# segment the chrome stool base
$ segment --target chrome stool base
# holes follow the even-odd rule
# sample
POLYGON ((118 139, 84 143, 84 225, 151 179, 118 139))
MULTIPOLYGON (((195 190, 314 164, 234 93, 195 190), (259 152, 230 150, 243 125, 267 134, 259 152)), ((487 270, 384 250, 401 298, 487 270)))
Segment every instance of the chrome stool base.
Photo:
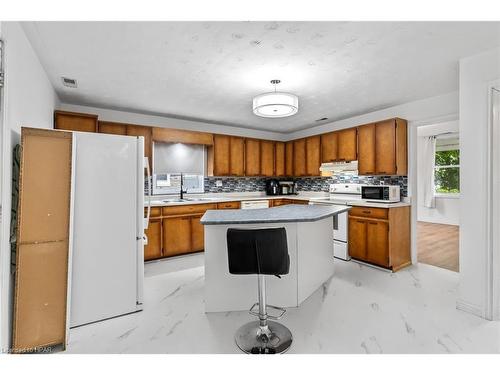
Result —
POLYGON ((254 321, 246 324, 239 328, 235 335, 235 340, 238 347, 244 352, 250 354, 277 354, 286 352, 292 344, 292 334, 290 330, 282 324, 272 321, 268 321, 266 327, 261 327, 259 321, 254 321))

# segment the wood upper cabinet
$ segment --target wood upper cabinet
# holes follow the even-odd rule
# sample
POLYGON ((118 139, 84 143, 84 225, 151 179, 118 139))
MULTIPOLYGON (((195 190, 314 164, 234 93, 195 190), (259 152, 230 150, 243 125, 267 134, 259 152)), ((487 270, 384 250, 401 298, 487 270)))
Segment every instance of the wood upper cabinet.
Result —
POLYGON ((387 120, 373 124, 369 124, 358 127, 358 149, 359 151, 358 164, 359 175, 407 175, 407 121, 397 118, 387 120))
POLYGON ((191 218, 191 251, 200 251, 204 249, 204 227, 200 222, 202 215, 199 216, 191 218))
POLYGON ((294 160, 293 155, 294 142, 292 141, 288 141, 285 145, 285 175, 288 176, 293 176, 294 174, 293 162, 294 160))
POLYGON ((375 163, 376 169, 375 171, 377 175, 392 175, 396 174, 396 128, 394 119, 378 123, 377 122, 375 129, 375 147, 376 151, 375 156, 375 163))
POLYGON ((321 141, 320 142, 321 137, 319 136, 314 136, 306 138, 305 143, 306 141, 306 174, 309 176, 319 176, 320 172, 319 170, 321 162, 321 151, 320 147, 321 141))
POLYGON ((324 163, 333 162, 337 160, 338 156, 338 132, 329 132, 331 133, 321 134, 321 162, 324 163))
POLYGON ((148 157, 149 161, 150 169, 152 166, 152 129, 151 127, 136 125, 127 125, 127 135, 132 136, 144 136, 144 157, 148 157))
POLYGON ((98 115, 61 111, 54 111, 54 129, 67 130, 72 131, 93 132, 97 132, 98 126, 98 115))
POLYGON ((260 171, 262 176, 274 176, 274 169, 275 149, 273 141, 261 140, 260 143, 260 148, 261 154, 260 158, 261 164, 260 171))
POLYGON ((240 137, 235 137, 231 136, 230 139, 230 157, 229 174, 232 176, 244 176, 245 172, 245 139, 240 137))
POLYGON ((275 158, 274 156, 275 164, 275 176, 285 176, 285 143, 283 142, 275 142, 275 158))
POLYGON ((260 140, 256 139, 247 138, 245 141, 245 176, 260 176, 261 174, 260 167, 261 169, 261 164, 260 157, 261 159, 260 144, 260 140))
POLYGON ((169 256, 183 254, 191 251, 191 217, 187 216, 188 217, 181 217, 163 218, 163 256, 169 256))
POLYGON ((127 135, 127 124, 119 123, 104 121, 99 121, 98 124, 98 132, 101 133, 109 134, 122 135, 127 135))
POLYGON ((293 141, 293 176, 306 176, 306 143, 305 139, 301 139, 293 141))
POLYGON ((213 149, 213 175, 218 176, 226 176, 230 174, 230 136, 225 135, 221 135, 215 134, 213 138, 214 142, 213 149))
POLYGON ((358 127, 358 171, 359 175, 374 175, 376 170, 375 167, 375 159, 376 161, 375 152, 375 124, 369 124, 358 127))
POLYGON ((342 161, 352 161, 357 160, 357 128, 351 128, 338 131, 338 139, 337 160, 342 161))
POLYGON ((159 258, 162 256, 162 240, 161 236, 162 232, 162 224, 161 219, 151 219, 149 223, 148 228, 144 231, 148 239, 148 244, 144 248, 144 260, 147 260, 159 258))

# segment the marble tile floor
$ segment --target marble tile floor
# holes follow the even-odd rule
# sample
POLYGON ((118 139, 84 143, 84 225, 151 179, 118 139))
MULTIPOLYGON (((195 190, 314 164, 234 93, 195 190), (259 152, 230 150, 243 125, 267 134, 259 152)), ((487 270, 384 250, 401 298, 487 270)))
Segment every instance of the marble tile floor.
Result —
MULTIPOLYGON (((458 273, 424 264, 419 264, 395 273, 388 273, 352 262, 337 261, 336 274, 297 308, 289 309, 282 321, 293 333, 294 341, 288 353, 500 353, 500 322, 491 322, 455 309, 458 280, 458 273)), ((145 303, 144 311, 77 328, 71 330, 69 343, 66 353, 240 353, 234 343, 233 336, 238 327, 254 318, 246 312, 205 313, 203 300, 204 268, 198 267, 164 273, 152 272, 145 278, 145 303)))

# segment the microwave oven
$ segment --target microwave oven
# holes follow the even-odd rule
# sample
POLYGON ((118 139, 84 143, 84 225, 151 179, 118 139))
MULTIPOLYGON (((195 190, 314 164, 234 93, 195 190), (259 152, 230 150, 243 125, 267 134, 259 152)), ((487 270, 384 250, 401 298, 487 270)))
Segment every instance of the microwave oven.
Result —
POLYGON ((394 185, 362 185, 361 188, 361 196, 363 200, 379 202, 383 202, 390 203, 400 202, 400 186, 394 185))

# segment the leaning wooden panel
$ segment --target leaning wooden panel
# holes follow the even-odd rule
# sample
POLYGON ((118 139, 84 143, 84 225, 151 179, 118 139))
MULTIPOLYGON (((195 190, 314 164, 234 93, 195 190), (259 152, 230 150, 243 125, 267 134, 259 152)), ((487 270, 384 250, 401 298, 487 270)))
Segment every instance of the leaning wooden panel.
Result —
POLYGON ((66 319, 66 304, 68 257, 68 241, 35 244, 26 244, 18 246, 17 264, 13 335, 13 348, 15 352, 24 352, 43 347, 61 344, 65 343, 66 319))
POLYGON ((22 137, 22 145, 19 209, 18 243, 42 242, 68 239, 70 190, 72 133, 66 132, 23 128, 22 137))
POLYGON ((66 337, 69 243, 69 219, 70 215, 72 134, 68 132, 26 128, 22 128, 22 148, 20 174, 16 267, 13 326, 13 351, 24 352, 43 347, 61 344, 65 345, 66 337))

